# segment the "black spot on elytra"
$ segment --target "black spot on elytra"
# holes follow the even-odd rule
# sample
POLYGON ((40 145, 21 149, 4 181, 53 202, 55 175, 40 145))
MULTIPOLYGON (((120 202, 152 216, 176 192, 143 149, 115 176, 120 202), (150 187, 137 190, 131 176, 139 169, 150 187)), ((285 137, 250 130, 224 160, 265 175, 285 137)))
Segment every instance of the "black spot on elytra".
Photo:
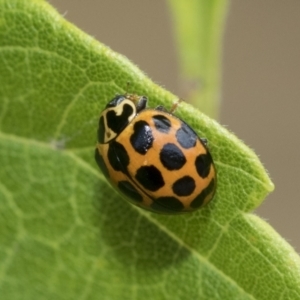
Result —
POLYGON ((105 163, 102 156, 100 154, 97 148, 95 150, 95 158, 96 162, 101 170, 103 174, 106 178, 109 178, 109 172, 105 163))
POLYGON ((188 196, 192 194, 196 187, 195 182, 193 178, 189 176, 184 176, 176 181, 173 185, 172 188, 174 193, 179 196, 188 196))
POLYGON ((131 144, 136 151, 141 154, 146 154, 148 150, 152 147, 153 140, 154 140, 151 129, 148 123, 144 121, 139 121, 134 124, 134 131, 130 138, 130 140, 131 144))
POLYGON ((195 161, 195 163, 196 169, 200 177, 205 178, 209 175, 210 169, 212 163, 212 159, 209 153, 205 153, 207 154, 202 154, 198 155, 195 161))
POLYGON ((115 111, 113 110, 108 111, 106 114, 107 124, 108 128, 109 128, 117 134, 118 134, 127 126, 128 122, 128 118, 132 115, 133 111, 133 108, 128 104, 124 104, 123 108, 122 113, 121 115, 117 115, 115 111))
POLYGON ((104 142, 105 129, 104 120, 103 116, 101 116, 99 120, 98 134, 98 142, 101 144, 105 143, 104 142))
POLYGON ((180 200, 174 197, 161 197, 156 199, 155 199, 151 206, 152 209, 156 211, 163 212, 180 212, 182 211, 184 207, 180 200))
POLYGON ((215 188, 215 182, 214 178, 212 178, 208 186, 204 189, 202 191, 191 203, 190 206, 195 209, 200 207, 204 204, 203 203, 207 196, 213 192, 215 188))
POLYGON ((121 171, 126 174, 127 172, 127 167, 129 164, 130 159, 123 145, 115 141, 112 141, 109 146, 108 153, 108 158, 109 162, 113 168, 113 169, 117 171, 121 171))
POLYGON ((121 181, 118 183, 118 187, 120 190, 122 192, 128 197, 133 200, 137 202, 142 202, 143 200, 142 196, 141 196, 137 190, 130 182, 126 181, 121 181))
POLYGON ((194 147, 198 138, 194 131, 186 124, 184 123, 183 122, 181 128, 178 129, 176 133, 176 137, 178 142, 183 148, 188 149, 194 147))
POLYGON ((165 183, 161 174, 161 173, 155 166, 151 165, 152 166, 143 166, 138 169, 136 174, 135 177, 138 182, 146 189, 151 191, 155 191, 164 186, 165 183))
POLYGON ((162 115, 156 115, 152 117, 154 122, 155 128, 159 131, 163 133, 168 133, 170 129, 171 125, 171 123, 169 119, 162 115))
POLYGON ((166 143, 168 144, 165 144, 160 153, 160 159, 165 168, 169 170, 177 170, 183 167, 183 166, 186 162, 186 159, 183 153, 176 145, 171 143, 166 143))

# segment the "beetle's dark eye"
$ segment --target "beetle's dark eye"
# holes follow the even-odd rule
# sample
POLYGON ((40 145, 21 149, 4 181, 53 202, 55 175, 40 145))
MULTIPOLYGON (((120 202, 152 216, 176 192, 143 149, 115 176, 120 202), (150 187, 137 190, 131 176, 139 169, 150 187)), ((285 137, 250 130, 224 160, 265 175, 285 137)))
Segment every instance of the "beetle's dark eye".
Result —
POLYGON ((106 106, 106 108, 109 108, 118 106, 121 102, 125 100, 127 98, 123 95, 118 95, 110 101, 106 106))

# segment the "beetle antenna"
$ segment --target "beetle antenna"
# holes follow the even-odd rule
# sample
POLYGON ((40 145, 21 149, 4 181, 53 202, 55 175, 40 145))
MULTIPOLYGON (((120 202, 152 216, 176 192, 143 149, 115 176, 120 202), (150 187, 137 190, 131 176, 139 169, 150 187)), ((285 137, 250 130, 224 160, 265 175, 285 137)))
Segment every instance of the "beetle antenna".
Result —
POLYGON ((182 101, 185 101, 183 99, 179 98, 172 106, 169 112, 169 113, 173 113, 177 108, 182 101))
POLYGON ((129 94, 129 90, 131 83, 130 81, 127 81, 126 86, 126 90, 125 94, 129 94))

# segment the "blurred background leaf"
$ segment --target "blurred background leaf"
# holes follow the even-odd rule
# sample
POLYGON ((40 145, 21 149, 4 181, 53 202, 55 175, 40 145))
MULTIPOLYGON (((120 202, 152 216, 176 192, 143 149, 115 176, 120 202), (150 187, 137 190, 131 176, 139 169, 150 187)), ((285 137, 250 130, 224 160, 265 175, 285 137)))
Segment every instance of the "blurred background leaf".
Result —
POLYGON ((179 57, 182 91, 183 97, 206 114, 215 118, 219 115, 220 90, 221 74, 220 70, 221 66, 221 55, 225 18, 228 5, 228 0, 214 0, 210 1, 196 0, 187 1, 181 0, 168 0, 169 4, 172 11, 174 34, 177 41, 177 46, 179 57))

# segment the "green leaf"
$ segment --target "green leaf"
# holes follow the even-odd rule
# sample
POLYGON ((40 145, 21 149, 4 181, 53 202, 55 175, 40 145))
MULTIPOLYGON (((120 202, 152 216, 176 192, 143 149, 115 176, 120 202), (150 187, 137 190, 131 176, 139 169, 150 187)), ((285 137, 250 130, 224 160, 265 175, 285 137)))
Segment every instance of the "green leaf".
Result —
POLYGON ((218 185, 216 198, 200 212, 179 216, 166 216, 145 212, 123 201, 107 183, 94 162, 97 122, 100 111, 115 94, 125 92, 129 81, 134 92, 148 96, 152 107, 160 104, 170 108, 176 97, 154 84, 124 57, 115 53, 71 25, 46 3, 40 0, 0 0, 0 267, 0 289, 1 299, 183 299, 300 299, 299 258, 292 248, 266 223, 250 213, 274 187, 255 154, 227 130, 189 105, 182 102, 176 113, 193 127, 199 135, 207 138, 218 171, 218 185))
POLYGON ((212 0, 208 1, 202 0, 168 0, 172 12, 175 36, 177 40, 177 46, 180 58, 181 80, 182 86, 184 93, 184 98, 207 114, 212 117, 218 116, 220 100, 220 67, 222 43, 222 36, 224 28, 224 22, 228 5, 228 0, 212 0))

